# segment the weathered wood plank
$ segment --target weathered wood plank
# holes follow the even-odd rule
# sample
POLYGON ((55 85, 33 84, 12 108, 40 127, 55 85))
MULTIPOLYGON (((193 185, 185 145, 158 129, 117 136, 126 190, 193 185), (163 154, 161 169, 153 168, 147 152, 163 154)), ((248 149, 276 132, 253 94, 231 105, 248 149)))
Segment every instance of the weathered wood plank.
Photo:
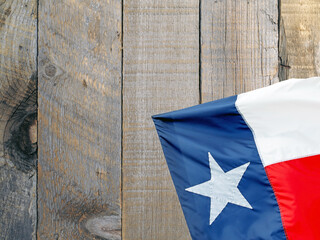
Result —
POLYGON ((288 79, 289 75, 289 70, 290 68, 288 59, 287 44, 286 34, 284 26, 283 18, 281 16, 281 20, 279 22, 279 79, 280 81, 288 79))
POLYGON ((35 169, 37 157, 36 148, 37 142, 36 135, 37 95, 36 90, 37 84, 36 63, 37 47, 36 43, 37 35, 37 0, 0 0, 0 239, 4 239, 8 240, 13 239, 35 239, 36 235, 36 171, 35 169))
POLYGON ((223 1, 219 0, 203 0, 201 6, 201 70, 202 82, 201 86, 202 98, 202 102, 206 102, 262 87, 279 81, 278 74, 278 0, 227 0, 223 1))
POLYGON ((39 134, 38 199, 39 213, 38 235, 39 239, 121 239, 120 189, 121 155, 121 0, 97 1, 86 0, 82 1, 63 0, 58 1, 40 1, 39 10, 39 134))
POLYGON ((199 103, 199 0, 178 1, 174 0, 162 1, 152 1, 124 0, 124 38, 123 43, 124 47, 123 115, 123 238, 130 240, 153 239, 174 240, 181 239, 186 240, 190 237, 174 187, 151 119, 151 115, 185 107, 199 103))
POLYGON ((289 78, 303 78, 315 76, 320 76, 320 0, 281 0, 281 15, 284 20, 284 27, 287 39, 287 43, 288 63, 290 67, 289 72, 289 78))

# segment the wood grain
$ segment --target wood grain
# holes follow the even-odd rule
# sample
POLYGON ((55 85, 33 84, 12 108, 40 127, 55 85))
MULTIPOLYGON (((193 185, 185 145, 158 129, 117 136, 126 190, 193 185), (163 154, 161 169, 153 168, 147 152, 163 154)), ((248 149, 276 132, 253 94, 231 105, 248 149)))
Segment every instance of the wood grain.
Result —
POLYGON ((201 84, 202 102, 206 102, 259 88, 279 81, 278 74, 278 0, 214 0, 201 0, 201 73, 202 79, 201 84))
POLYGON ((317 0, 281 0, 281 14, 284 20, 284 24, 287 40, 288 64, 290 65, 289 74, 289 78, 305 78, 315 76, 320 76, 320 2, 317 0))
POLYGON ((279 79, 280 81, 285 80, 289 78, 289 71, 291 67, 290 68, 288 57, 287 41, 285 28, 284 25, 283 19, 282 16, 279 22, 279 79))
POLYGON ((59 1, 39 1, 39 135, 38 198, 39 214, 38 239, 121 239, 120 187, 121 157, 121 0, 95 1, 86 0, 82 1, 65 0, 59 1))
POLYGON ((37 157, 36 151, 37 147, 36 130, 34 126, 36 124, 37 100, 36 86, 37 84, 36 74, 37 38, 37 1, 33 0, 2 0, 0 3, 0 239, 27 239, 35 239, 36 235, 36 180, 37 178, 35 169, 37 157))
POLYGON ((123 44, 124 50, 123 113, 123 238, 130 240, 153 239, 174 240, 181 239, 185 240, 191 238, 169 173, 151 117, 152 115, 193 105, 199 103, 199 1, 195 0, 178 1, 174 0, 162 1, 152 1, 124 0, 124 37, 123 44))

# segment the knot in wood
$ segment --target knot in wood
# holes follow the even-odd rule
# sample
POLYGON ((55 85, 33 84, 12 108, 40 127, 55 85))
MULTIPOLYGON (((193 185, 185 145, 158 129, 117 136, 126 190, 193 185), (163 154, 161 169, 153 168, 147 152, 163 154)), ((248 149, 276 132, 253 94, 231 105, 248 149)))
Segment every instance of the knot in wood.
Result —
POLYGON ((10 118, 7 122, 6 127, 4 133, 4 145, 5 153, 9 155, 10 159, 16 168, 24 172, 28 172, 32 170, 36 167, 37 153, 37 91, 33 91, 30 95, 28 95, 17 105, 12 114, 10 118))
POLYGON ((6 151, 9 155, 11 160, 18 169, 24 171, 22 172, 27 172, 35 168, 37 153, 37 113, 32 113, 22 117, 21 121, 13 122, 11 126, 10 136, 9 140, 5 142, 5 147, 6 151))
POLYGON ((121 220, 120 216, 110 215, 112 216, 94 216, 90 218, 86 221, 85 226, 86 230, 93 236, 97 236, 103 239, 114 240, 120 240, 121 238, 121 220))
POLYGON ((45 74, 49 77, 54 77, 57 71, 57 68, 52 64, 50 64, 46 66, 45 69, 45 74))

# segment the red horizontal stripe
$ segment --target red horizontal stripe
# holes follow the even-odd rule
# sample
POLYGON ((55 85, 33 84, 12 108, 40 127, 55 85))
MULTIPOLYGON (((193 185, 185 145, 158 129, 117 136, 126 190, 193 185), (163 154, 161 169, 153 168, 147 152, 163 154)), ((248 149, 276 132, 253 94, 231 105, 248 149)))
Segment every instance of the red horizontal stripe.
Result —
POLYGON ((266 169, 268 176, 275 193, 280 209, 282 219, 287 236, 289 240, 316 240, 320 239, 320 155, 287 161, 267 166, 266 169))

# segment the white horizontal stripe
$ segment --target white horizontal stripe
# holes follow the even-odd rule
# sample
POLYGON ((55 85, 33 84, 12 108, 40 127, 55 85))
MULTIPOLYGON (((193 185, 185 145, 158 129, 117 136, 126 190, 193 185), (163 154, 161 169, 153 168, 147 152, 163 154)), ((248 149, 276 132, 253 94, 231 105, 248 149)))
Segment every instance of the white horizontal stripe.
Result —
POLYGON ((236 102, 236 107, 243 117, 253 132, 258 150, 264 166, 288 160, 320 154, 320 77, 315 77, 306 79, 291 79, 260 89, 239 95, 236 102))

